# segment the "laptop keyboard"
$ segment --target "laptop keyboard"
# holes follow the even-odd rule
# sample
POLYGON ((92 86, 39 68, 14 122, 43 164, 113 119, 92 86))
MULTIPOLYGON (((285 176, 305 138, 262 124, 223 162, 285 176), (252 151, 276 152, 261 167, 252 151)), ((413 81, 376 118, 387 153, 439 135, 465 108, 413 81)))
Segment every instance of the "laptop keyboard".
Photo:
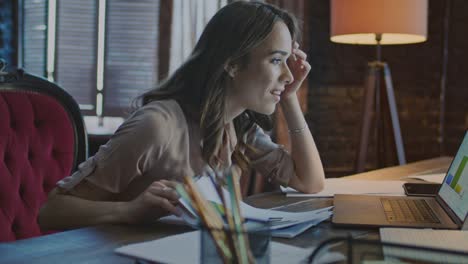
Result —
POLYGON ((383 206, 388 222, 397 222, 420 223, 440 223, 437 217, 424 199, 412 199, 390 198, 381 198, 381 202, 383 206))

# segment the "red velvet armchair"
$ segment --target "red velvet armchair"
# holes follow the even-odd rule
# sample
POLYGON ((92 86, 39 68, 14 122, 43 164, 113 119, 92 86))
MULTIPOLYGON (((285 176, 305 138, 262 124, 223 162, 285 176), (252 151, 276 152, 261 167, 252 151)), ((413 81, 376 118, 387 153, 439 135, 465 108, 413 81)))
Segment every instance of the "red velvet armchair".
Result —
POLYGON ((46 200, 48 192, 54 188, 56 182, 74 171, 78 164, 87 159, 87 136, 83 120, 78 105, 71 96, 57 85, 46 80, 23 72, 19 70, 14 73, 0 72, 0 241, 8 241, 42 235, 42 233, 37 223, 37 216, 40 208, 46 200))

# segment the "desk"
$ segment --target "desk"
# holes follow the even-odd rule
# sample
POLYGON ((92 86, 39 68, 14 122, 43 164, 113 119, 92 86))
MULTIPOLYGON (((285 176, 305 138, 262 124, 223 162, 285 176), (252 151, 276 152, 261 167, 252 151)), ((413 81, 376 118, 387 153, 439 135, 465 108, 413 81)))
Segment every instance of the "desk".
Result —
MULTIPOLYGON (((64 263, 68 264, 79 263, 135 263, 131 259, 119 256, 113 253, 114 249, 123 245, 151 240, 192 230, 188 227, 174 226, 159 224, 144 226, 112 225, 107 225, 77 229, 44 236, 7 243, 0 243, 0 263, 64 263)), ((321 242, 332 237, 350 235, 357 237, 378 238, 378 229, 358 228, 345 228, 332 226, 330 222, 323 222, 318 226, 310 229, 294 239, 274 239, 281 242, 302 247, 316 246, 321 242)), ((383 180, 394 179, 399 179, 405 175, 417 173, 439 172, 447 169, 451 161, 451 157, 443 157, 383 169, 347 176, 351 179, 379 179, 383 180)), ((311 207, 320 208, 332 204, 332 199, 288 198, 278 192, 257 195, 247 198, 246 202, 258 207, 269 208, 306 200, 311 207)))

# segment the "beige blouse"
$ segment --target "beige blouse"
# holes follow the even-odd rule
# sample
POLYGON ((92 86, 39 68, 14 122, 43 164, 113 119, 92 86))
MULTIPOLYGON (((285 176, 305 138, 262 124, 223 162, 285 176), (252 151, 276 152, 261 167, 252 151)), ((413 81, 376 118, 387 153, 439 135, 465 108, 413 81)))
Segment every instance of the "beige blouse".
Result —
MULTIPOLYGON (((203 174, 208 168, 201 155, 200 127, 194 122, 186 119, 184 114, 176 100, 153 101, 142 107, 131 115, 119 128, 107 143, 99 148, 95 156, 89 158, 84 162, 80 164, 76 172, 56 183, 59 187, 70 190, 85 179, 89 182, 105 190, 128 197, 134 197, 142 192, 154 181, 163 179, 181 181, 184 176, 189 175, 194 176, 203 174)), ((283 147, 272 142, 270 137, 256 124, 246 134, 245 142, 258 150, 256 153, 244 153, 251 161, 251 165, 270 181, 275 181, 286 187, 294 171, 293 160, 283 147)), ((221 152, 225 154, 225 164, 229 165, 231 161, 231 155, 237 143, 235 132, 232 125, 227 128, 229 138, 221 152)))

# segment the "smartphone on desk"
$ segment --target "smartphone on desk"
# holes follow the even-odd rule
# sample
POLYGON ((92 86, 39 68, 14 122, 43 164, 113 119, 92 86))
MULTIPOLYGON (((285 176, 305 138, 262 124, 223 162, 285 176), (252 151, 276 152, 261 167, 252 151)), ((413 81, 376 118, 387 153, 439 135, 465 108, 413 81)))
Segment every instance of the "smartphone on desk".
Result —
POLYGON ((406 183, 402 185, 404 186, 403 187, 406 195, 411 196, 436 196, 437 193, 441 185, 442 184, 432 183, 406 183))

